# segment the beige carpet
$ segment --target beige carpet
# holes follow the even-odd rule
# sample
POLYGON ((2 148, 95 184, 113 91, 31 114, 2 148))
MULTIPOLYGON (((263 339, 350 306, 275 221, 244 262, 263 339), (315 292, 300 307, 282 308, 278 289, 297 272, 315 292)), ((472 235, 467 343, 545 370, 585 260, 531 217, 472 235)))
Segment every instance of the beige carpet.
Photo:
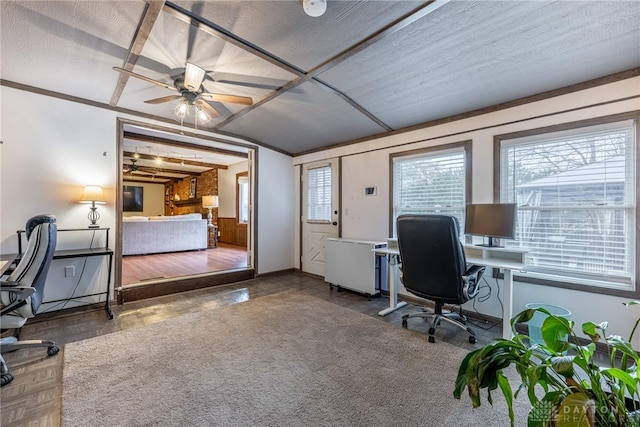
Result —
MULTIPOLYGON (((67 345, 64 354, 62 418, 64 426, 405 426, 481 425, 485 427, 509 425, 502 396, 494 395, 494 407, 487 404, 472 411, 469 399, 457 400, 451 397, 457 368, 466 351, 443 342, 428 343, 426 336, 294 291, 192 314, 135 329, 111 334, 67 345)), ((527 402, 521 398, 517 401, 517 425, 526 425, 527 402)))

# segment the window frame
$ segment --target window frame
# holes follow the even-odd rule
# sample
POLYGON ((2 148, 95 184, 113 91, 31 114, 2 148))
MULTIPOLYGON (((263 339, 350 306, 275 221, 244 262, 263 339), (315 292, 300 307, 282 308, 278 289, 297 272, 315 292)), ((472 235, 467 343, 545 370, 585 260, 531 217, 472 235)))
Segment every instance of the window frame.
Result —
POLYGON ((640 297, 640 207, 638 203, 640 192, 640 111, 623 113, 554 125, 497 135, 494 136, 493 154, 494 172, 493 176, 494 202, 499 203, 501 199, 501 151, 502 141, 535 136, 564 131, 574 131, 578 132, 582 128, 630 120, 634 120, 635 140, 634 155, 636 204, 635 205, 635 219, 636 225, 633 245, 635 253, 635 264, 631 279, 635 288, 631 290, 618 289, 610 287, 571 283, 561 278, 557 280, 527 276, 526 273, 513 272, 517 277, 516 281, 540 285, 627 298, 635 298, 640 297))
MULTIPOLYGON (((472 166, 473 162, 472 153, 472 140, 465 140, 463 141, 416 149, 392 153, 389 156, 389 236, 396 237, 395 230, 394 203, 394 180, 395 174, 394 165, 394 161, 399 158, 406 157, 426 156, 430 154, 436 155, 446 151, 456 150, 461 148, 464 154, 465 182, 465 204, 471 203, 472 199, 472 166)), ((460 231, 463 232, 464 223, 460 224, 460 231)))
MULTIPOLYGON (((333 196, 332 191, 333 170, 331 164, 323 164, 317 166, 309 167, 306 171, 306 179, 311 181, 311 172, 314 171, 320 170, 329 172, 328 186, 324 185, 322 187, 323 190, 328 188, 329 192, 328 203, 328 211, 325 213, 327 218, 319 218, 315 216, 312 219, 310 201, 311 203, 311 183, 307 183, 306 191, 308 192, 307 197, 307 202, 304 207, 304 217, 307 223, 322 224, 331 224, 332 220, 332 200, 333 196)), ((315 204, 314 207, 320 206, 320 204, 315 204)), ((322 183, 327 184, 326 179, 322 183)), ((327 207, 324 203, 322 206, 327 207)), ((313 187, 316 189, 319 187, 313 187)))

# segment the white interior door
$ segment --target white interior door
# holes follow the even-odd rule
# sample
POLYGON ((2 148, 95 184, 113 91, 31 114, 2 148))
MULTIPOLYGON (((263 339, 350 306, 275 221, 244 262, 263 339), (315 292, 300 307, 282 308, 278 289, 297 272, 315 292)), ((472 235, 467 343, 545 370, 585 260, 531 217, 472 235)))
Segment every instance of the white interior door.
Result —
POLYGON ((301 234, 302 248, 301 271, 324 277, 325 254, 324 253, 325 239, 339 237, 339 163, 337 158, 328 160, 308 164, 303 166, 302 207, 302 229, 301 234))

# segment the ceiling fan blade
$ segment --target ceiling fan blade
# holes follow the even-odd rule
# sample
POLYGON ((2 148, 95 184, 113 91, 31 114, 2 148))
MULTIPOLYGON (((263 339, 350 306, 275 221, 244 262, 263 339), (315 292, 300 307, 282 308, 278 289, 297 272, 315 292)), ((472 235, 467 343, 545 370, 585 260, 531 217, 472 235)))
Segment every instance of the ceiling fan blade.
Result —
POLYGON ((144 101, 145 103, 154 104, 158 104, 180 99, 183 97, 181 95, 171 95, 163 97, 148 100, 144 101))
POLYGON ((177 89, 172 85, 167 84, 150 78, 119 67, 112 67, 112 69, 121 73, 129 75, 148 82, 165 88, 170 90, 177 91, 177 89))
POLYGON ((203 93, 199 96, 206 100, 210 101, 226 103, 233 103, 247 105, 249 106, 253 104, 253 100, 249 97, 229 95, 212 93, 203 93))
POLYGON ((205 70, 191 63, 187 63, 186 65, 184 83, 185 87, 189 90, 193 92, 198 92, 204 78, 205 74, 205 70))
POLYGON ((221 114, 214 108, 206 102, 201 100, 197 104, 212 118, 216 118, 221 116, 221 114))

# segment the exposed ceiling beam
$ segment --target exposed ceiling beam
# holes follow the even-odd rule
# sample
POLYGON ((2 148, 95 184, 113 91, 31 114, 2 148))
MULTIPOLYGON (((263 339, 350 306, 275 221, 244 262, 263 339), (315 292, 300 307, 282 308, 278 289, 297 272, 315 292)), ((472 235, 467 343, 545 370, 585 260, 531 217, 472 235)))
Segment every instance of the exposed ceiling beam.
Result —
POLYGON ((206 33, 221 39, 264 60, 293 74, 299 76, 303 76, 305 71, 248 41, 243 39, 220 26, 177 5, 167 1, 164 8, 165 12, 197 28, 206 33))
MULTIPOLYGON (((228 165, 217 164, 186 159, 182 158, 170 157, 159 154, 160 155, 153 155, 141 153, 137 153, 128 151, 123 151, 123 157, 130 158, 137 158, 147 160, 155 161, 157 157, 161 157, 162 161, 168 163, 177 164, 200 167, 211 169, 215 168, 220 169, 228 169, 228 165)), ((177 170, 173 173, 189 174, 189 172, 182 170, 177 170)), ((125 163, 125 167, 126 166, 131 164, 125 163)))
MULTIPOLYGON (((127 56, 121 68, 131 72, 135 65, 156 21, 164 6, 165 0, 148 0, 144 13, 132 42, 127 56)), ((129 77, 127 74, 120 73, 119 79, 113 94, 109 106, 116 106, 127 82, 129 77)))
POLYGON ((135 141, 140 141, 171 146, 175 147, 186 148, 213 153, 233 156, 241 158, 248 158, 248 154, 246 153, 230 150, 214 147, 205 146, 197 144, 174 140, 160 137, 151 136, 132 132, 124 131, 124 139, 129 139, 135 141))
MULTIPOLYGON (((199 176, 203 172, 196 171, 192 171, 177 169, 168 169, 164 167, 160 166, 157 167, 153 166, 146 166, 136 165, 136 171, 140 171, 170 177, 173 175, 188 176, 199 176)), ((131 167, 131 163, 127 163, 125 162, 123 166, 127 168, 131 167)))
POLYGON ((171 181, 172 178, 155 177, 153 178, 146 176, 126 175, 126 173, 123 177, 123 182, 132 182, 151 183, 155 182, 161 184, 165 184, 171 181))

